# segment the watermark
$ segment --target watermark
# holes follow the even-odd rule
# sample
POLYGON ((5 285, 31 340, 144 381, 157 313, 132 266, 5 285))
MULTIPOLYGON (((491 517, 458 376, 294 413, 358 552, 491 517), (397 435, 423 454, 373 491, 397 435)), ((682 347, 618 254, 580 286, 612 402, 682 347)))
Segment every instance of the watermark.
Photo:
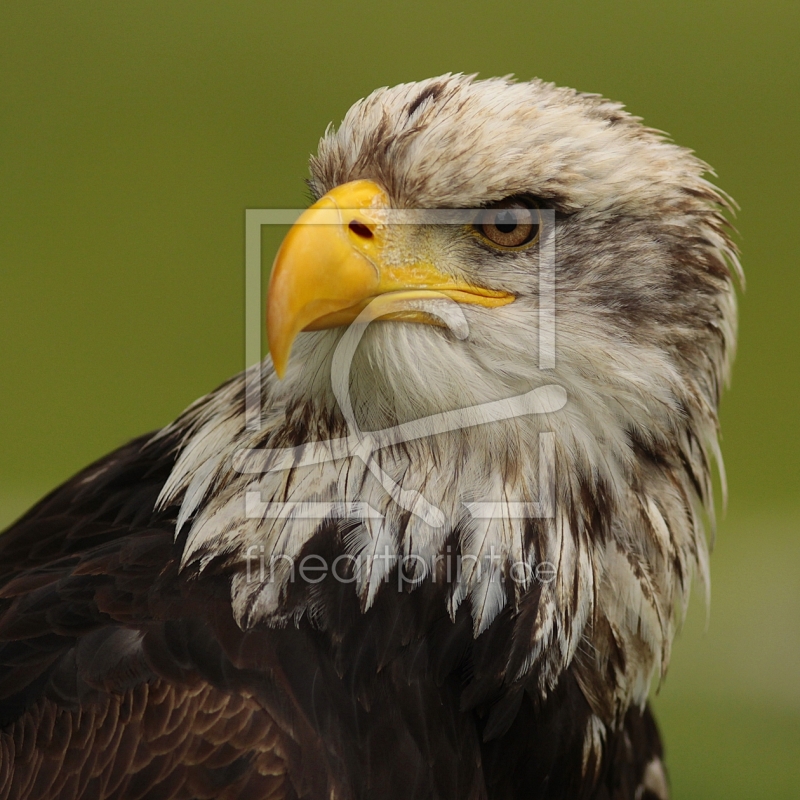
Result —
MULTIPOLYGON (((423 311, 460 339, 469 339, 469 322, 460 303, 443 294, 430 293, 424 300, 383 295, 367 305, 345 331, 334 352, 330 369, 331 387, 349 434, 337 439, 307 442, 297 447, 239 450, 234 457, 234 468, 241 473, 275 472, 344 459, 360 459, 396 505, 438 529, 446 524, 445 514, 414 488, 405 488, 382 468, 374 454, 382 448, 468 428, 530 415, 551 414, 563 408, 567 400, 566 390, 557 384, 542 385, 516 396, 439 413, 380 430, 362 431, 357 422, 349 393, 351 363, 368 326, 382 317, 404 311, 423 311)), ((245 300, 245 354, 248 368, 261 362, 263 345, 261 254, 261 228, 265 225, 290 225, 303 213, 303 224, 316 225, 342 224, 342 209, 320 209, 310 216, 307 210, 248 209, 246 213, 245 300)), ((533 247, 538 248, 538 369, 551 370, 555 365, 555 212, 539 208, 540 234, 533 247)), ((475 519, 510 518, 553 518, 555 502, 555 434, 551 432, 538 433, 538 499, 530 502, 497 501, 489 498, 463 504, 468 512, 475 519)), ((303 518, 324 519, 333 515, 354 519, 382 518, 382 513, 365 503, 287 502, 263 502, 258 492, 246 493, 246 514, 248 518, 303 518)), ((474 226, 491 212, 486 209, 390 209, 382 211, 386 225, 447 225, 474 226)), ((259 368, 247 371, 245 402, 245 424, 249 430, 258 430, 262 423, 262 377, 259 368)))
MULTIPOLYGON (((387 584, 394 579, 398 591, 416 588, 426 579, 452 585, 460 584, 464 572, 478 585, 485 571, 490 576, 503 567, 504 558, 492 548, 481 558, 456 552, 440 552, 426 558, 418 554, 401 555, 385 547, 382 554, 358 555, 343 553, 330 560, 319 554, 311 553, 297 560, 285 554, 268 553, 265 545, 252 545, 245 551, 246 582, 262 584, 276 582, 282 585, 298 582, 314 585, 330 579, 343 584, 360 583, 364 575, 372 573, 376 561, 383 561, 382 582, 387 584)), ((557 573, 555 565, 546 560, 535 563, 520 560, 506 565, 505 576, 508 582, 527 589, 534 583, 548 584, 554 581, 557 573)))

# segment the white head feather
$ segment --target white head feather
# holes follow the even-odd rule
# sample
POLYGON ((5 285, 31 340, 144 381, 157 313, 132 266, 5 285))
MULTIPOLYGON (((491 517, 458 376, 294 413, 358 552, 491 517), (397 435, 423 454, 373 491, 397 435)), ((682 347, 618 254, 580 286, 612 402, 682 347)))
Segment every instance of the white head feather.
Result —
MULTIPOLYGON (((350 365, 350 397, 360 430, 378 430, 432 414, 482 404, 555 384, 567 391, 562 411, 487 423, 383 448, 375 454, 384 473, 405 489, 418 492, 443 513, 447 524, 437 528, 401 507, 358 457, 344 458, 283 471, 251 473, 234 469, 235 455, 243 450, 295 446, 348 434, 331 386, 331 363, 342 329, 300 334, 286 378, 278 382, 268 359, 261 367, 266 411, 262 430, 244 427, 244 374, 194 405, 173 426, 185 442, 159 503, 181 503, 179 525, 189 525, 183 564, 199 569, 216 558, 240 565, 255 552, 278 565, 262 582, 239 572, 232 580, 234 610, 241 624, 282 624, 299 613, 315 614, 313 592, 301 608, 285 605, 289 561, 301 557, 315 537, 334 530, 342 554, 379 556, 385 550, 431 565, 454 540, 462 557, 498 558, 484 571, 465 568, 446 596, 450 614, 468 599, 478 637, 504 609, 520 607, 536 581, 512 581, 511 565, 551 563, 555 577, 538 588, 536 619, 521 675, 535 667, 544 692, 572 662, 598 709, 608 704, 592 681, 613 666, 618 676, 610 694, 616 712, 645 699, 652 674, 666 669, 675 623, 685 610, 692 573, 707 577, 707 552, 697 506, 712 504, 709 464, 716 451, 717 404, 734 349, 736 313, 729 268, 740 269, 720 211, 728 201, 703 176, 705 165, 607 100, 538 81, 523 83, 450 75, 377 91, 351 108, 338 130, 328 130, 311 162, 311 188, 318 196, 347 181, 368 177, 382 185, 397 208, 470 208, 526 193, 554 209, 556 260, 556 355, 554 369, 538 368, 538 253, 477 255, 439 229, 424 239, 449 271, 516 294, 518 301, 499 309, 464 307, 468 336, 461 338, 448 329, 397 322, 374 323, 366 332, 350 365), (383 516, 356 521, 264 515, 270 502, 368 504, 383 516), (518 519, 512 508, 539 498, 539 468, 555 470, 555 510, 551 519, 518 519), (469 513, 470 503, 489 501, 502 513, 486 520, 469 513), (553 432, 553 463, 540 463, 539 434, 553 432), (257 513, 245 514, 246 493, 255 491, 257 513), (615 659, 615 647, 625 652, 623 667, 615 659)), ((380 591, 394 591, 390 565, 375 558, 354 583, 366 610, 380 591)), ((417 568, 416 579, 440 580, 437 570, 417 568)))

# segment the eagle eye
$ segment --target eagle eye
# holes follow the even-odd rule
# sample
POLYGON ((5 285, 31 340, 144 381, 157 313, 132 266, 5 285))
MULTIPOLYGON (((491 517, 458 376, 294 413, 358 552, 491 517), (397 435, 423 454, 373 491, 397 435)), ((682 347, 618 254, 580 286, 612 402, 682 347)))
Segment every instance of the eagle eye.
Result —
POLYGON ((533 201, 526 198, 512 197, 495 203, 481 212, 474 228, 491 244, 502 249, 520 249, 535 242, 538 237, 541 225, 538 209, 533 201))

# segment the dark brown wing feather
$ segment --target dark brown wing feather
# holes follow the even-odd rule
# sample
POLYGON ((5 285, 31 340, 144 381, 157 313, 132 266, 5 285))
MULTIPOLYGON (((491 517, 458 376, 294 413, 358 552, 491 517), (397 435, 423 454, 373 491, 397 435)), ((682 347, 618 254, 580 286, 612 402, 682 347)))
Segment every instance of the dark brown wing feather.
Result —
POLYGON ((232 798, 249 797, 269 799, 292 796, 286 785, 286 758, 276 726, 255 701, 244 696, 222 692, 209 685, 179 686, 155 679, 121 693, 107 693, 77 710, 65 709, 49 698, 42 698, 0 736, 0 756, 3 766, 0 797, 46 800, 57 798, 232 798))
POLYGON ((295 797, 287 781, 286 737, 253 695, 210 683, 188 659, 176 658, 167 645, 169 620, 168 603, 180 602, 180 594, 162 592, 175 552, 173 518, 154 513, 155 500, 171 466, 168 441, 148 446, 149 436, 134 442, 81 473, 36 506, 0 538, 0 748, 0 798, 165 798, 295 797))
MULTIPOLYGON (((317 615, 288 628, 240 630, 230 612, 230 568, 212 564, 201 577, 179 571, 182 540, 175 541, 175 508, 155 513, 155 500, 173 465, 173 441, 143 438, 106 457, 51 494, 0 537, 0 799, 123 798, 395 798, 639 798, 648 765, 661 758, 660 743, 649 713, 630 712, 621 730, 608 735, 602 763, 583 770, 583 743, 591 709, 569 671, 546 702, 520 684, 505 685, 506 666, 513 657, 513 613, 507 610, 476 643, 466 604, 453 622, 443 614, 442 588, 428 582, 412 593, 382 592, 371 611, 363 614, 351 585, 329 581, 315 586, 293 585, 285 604, 303 606, 313 590, 317 615)), ((311 544, 323 557, 340 553, 342 532, 331 524, 311 544)))

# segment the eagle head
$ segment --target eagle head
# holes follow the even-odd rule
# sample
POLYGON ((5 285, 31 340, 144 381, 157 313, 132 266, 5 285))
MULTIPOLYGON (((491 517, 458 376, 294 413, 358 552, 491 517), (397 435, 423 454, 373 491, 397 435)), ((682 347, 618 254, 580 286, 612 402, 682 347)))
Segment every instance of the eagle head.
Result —
POLYGON ((546 83, 447 75, 379 90, 352 106, 337 130, 328 129, 310 166, 314 202, 288 234, 274 261, 268 303, 269 358, 189 409, 175 425, 184 443, 160 503, 180 502, 179 528, 185 528, 184 568, 202 572, 210 563, 242 565, 256 554, 267 567, 258 578, 241 568, 232 579, 233 607, 240 625, 280 625, 305 616, 324 628, 329 611, 323 591, 295 586, 294 564, 312 551, 348 558, 347 586, 365 615, 382 596, 435 584, 442 614, 468 615, 475 639, 502 622, 509 634, 501 682, 530 681, 545 695, 569 667, 604 725, 635 703, 644 704, 651 678, 665 670, 676 623, 684 613, 693 574, 707 575, 707 551, 700 513, 713 505, 710 465, 717 454, 717 408, 735 345, 736 310, 732 278, 740 269, 723 214, 730 201, 704 177, 706 165, 608 100, 546 83), (259 376, 264 414, 256 427, 245 424, 245 396, 251 376, 259 376), (449 558, 462 560, 451 575, 449 558))

